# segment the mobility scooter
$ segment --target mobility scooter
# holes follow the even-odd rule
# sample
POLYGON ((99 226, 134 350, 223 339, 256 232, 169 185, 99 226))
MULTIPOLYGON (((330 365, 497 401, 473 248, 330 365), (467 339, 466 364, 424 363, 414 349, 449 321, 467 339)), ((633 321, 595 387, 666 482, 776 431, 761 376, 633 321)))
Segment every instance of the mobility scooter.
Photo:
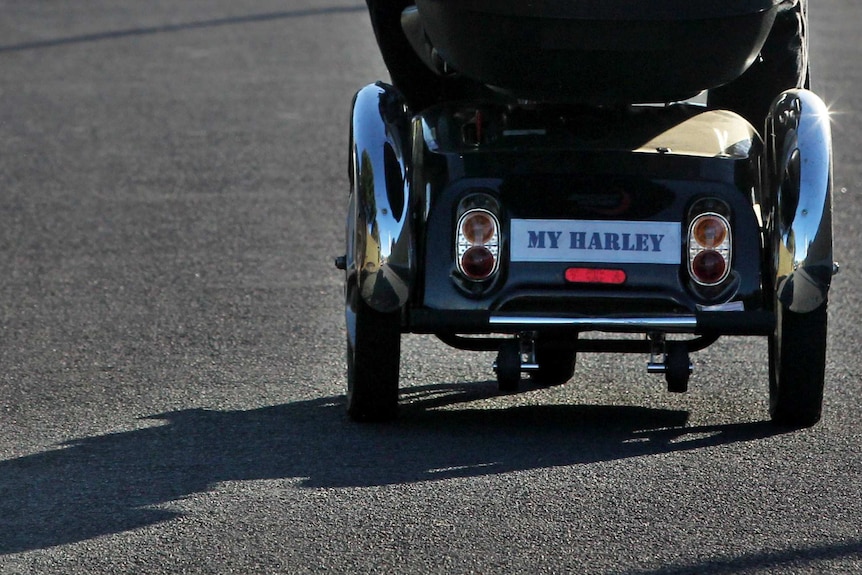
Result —
POLYGON ((459 349, 497 352, 494 368, 501 392, 516 391, 525 373, 538 385, 557 385, 572 379, 578 352, 641 353, 648 357, 647 372, 664 374, 669 392, 686 392, 692 367, 690 356, 725 335, 768 337, 769 414, 780 425, 808 426, 821 418, 827 333, 827 298, 833 272, 831 201, 831 135, 827 107, 813 92, 797 88, 778 95, 763 126, 754 126, 738 114, 692 98, 738 78, 756 60, 776 16, 779 0, 540 0, 418 0, 400 15, 404 33, 425 64, 441 76, 459 77, 480 87, 479 95, 412 110, 396 87, 380 82, 359 89, 352 106, 346 250, 335 262, 344 271, 347 342, 347 411, 357 422, 394 419, 399 401, 399 358, 402 333, 431 334, 459 349))

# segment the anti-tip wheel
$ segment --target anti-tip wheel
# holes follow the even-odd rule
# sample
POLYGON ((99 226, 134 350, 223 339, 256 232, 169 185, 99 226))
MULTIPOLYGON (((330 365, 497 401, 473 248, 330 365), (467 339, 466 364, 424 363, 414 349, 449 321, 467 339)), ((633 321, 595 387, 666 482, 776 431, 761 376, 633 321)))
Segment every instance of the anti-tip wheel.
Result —
POLYGON ((521 377, 521 363, 520 342, 516 339, 512 339, 502 344, 497 354, 496 369, 498 387, 501 392, 508 393, 517 391, 521 377))

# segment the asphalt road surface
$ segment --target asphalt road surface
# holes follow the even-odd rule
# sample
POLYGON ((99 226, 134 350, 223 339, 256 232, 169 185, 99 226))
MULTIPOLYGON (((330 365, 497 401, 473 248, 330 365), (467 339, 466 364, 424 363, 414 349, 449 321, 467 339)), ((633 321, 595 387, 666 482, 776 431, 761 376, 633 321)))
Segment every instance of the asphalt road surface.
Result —
POLYGON ((497 397, 489 355, 456 352, 427 337, 406 336, 403 355, 404 416, 393 425, 356 426, 344 416, 344 348, 341 275, 330 263, 343 247, 349 101, 356 88, 385 75, 360 0, 183 0, 0 1, 0 574, 376 572, 381 573, 598 573, 603 574, 862 573, 860 290, 862 153, 862 4, 857 0, 812 2, 814 86, 834 111, 836 253, 843 267, 832 288, 825 413, 820 425, 800 431, 779 431, 766 422, 767 373, 765 340, 728 337, 696 356, 689 394, 669 395, 660 376, 646 374, 644 356, 582 355, 575 381, 560 387, 497 397))

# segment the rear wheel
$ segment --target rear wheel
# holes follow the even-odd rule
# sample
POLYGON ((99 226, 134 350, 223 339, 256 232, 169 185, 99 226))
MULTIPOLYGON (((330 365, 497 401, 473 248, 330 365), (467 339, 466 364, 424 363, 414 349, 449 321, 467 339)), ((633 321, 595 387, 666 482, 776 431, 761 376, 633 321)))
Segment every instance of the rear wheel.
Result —
POLYGON ((776 306, 776 329, 769 341, 770 393, 770 413, 773 423, 797 427, 806 427, 817 423, 821 417, 824 386, 827 333, 827 306, 825 302, 812 312, 796 313, 788 310, 779 302, 776 306))
POLYGON ((359 295, 357 285, 351 284, 347 289, 345 310, 347 330, 347 412, 354 421, 385 421, 394 419, 397 414, 400 353, 400 319, 397 313, 381 313, 368 306, 359 295))

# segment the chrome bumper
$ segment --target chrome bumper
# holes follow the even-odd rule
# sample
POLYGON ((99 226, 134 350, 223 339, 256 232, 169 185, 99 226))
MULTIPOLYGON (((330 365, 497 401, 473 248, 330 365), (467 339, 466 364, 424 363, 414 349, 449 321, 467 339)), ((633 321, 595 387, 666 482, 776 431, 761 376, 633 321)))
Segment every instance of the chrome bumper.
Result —
POLYGON ((569 328, 578 331, 629 332, 649 332, 654 331, 672 333, 693 333, 698 325, 696 316, 642 317, 606 317, 602 318, 582 317, 554 317, 532 316, 502 315, 491 315, 489 319, 489 327, 508 329, 527 328, 531 330, 556 327, 569 328))
POLYGON ((483 310, 434 310, 422 308, 410 310, 408 331, 415 333, 452 333, 475 334, 514 333, 533 331, 564 332, 649 333, 665 333, 711 335, 769 335, 775 328, 775 317, 772 312, 764 310, 720 312, 704 311, 691 314, 669 315, 618 315, 597 317, 591 316, 552 314, 526 314, 491 312, 483 310))

